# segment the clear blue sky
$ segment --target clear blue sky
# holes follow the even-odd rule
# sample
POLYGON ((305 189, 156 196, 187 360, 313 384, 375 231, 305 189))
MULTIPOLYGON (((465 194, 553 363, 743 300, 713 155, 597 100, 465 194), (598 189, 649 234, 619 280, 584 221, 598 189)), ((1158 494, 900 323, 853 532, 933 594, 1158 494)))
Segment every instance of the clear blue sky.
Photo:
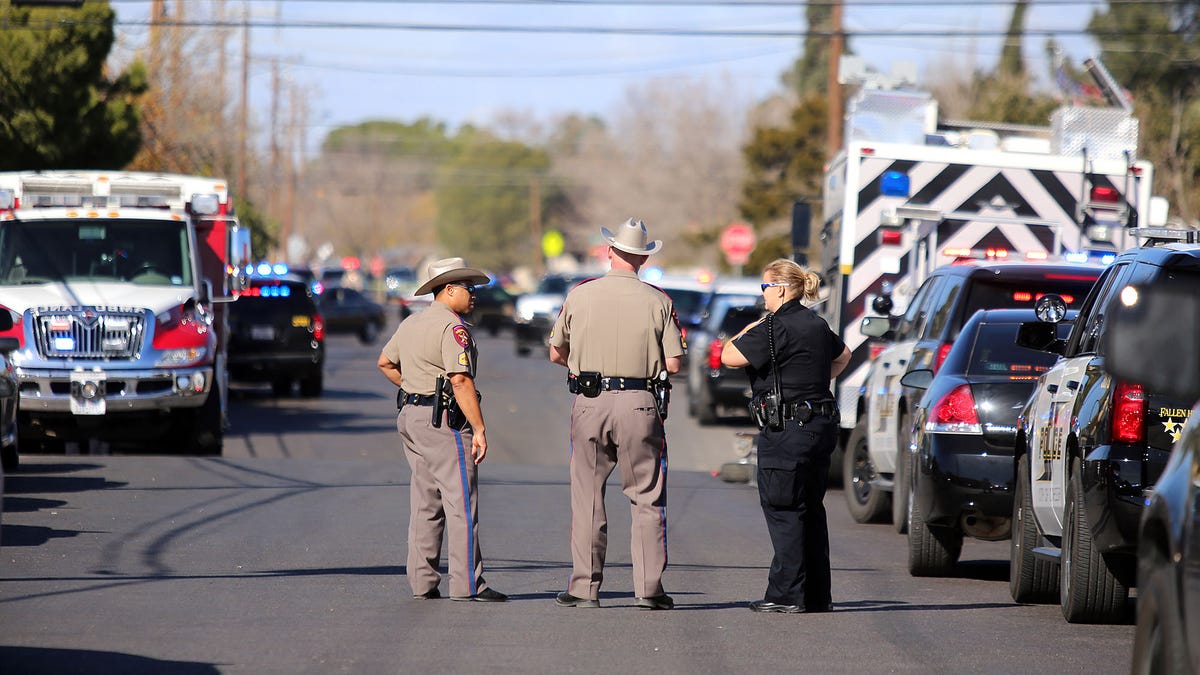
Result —
MULTIPOLYGON (((750 100, 735 102, 746 106, 778 89, 780 75, 799 54, 800 38, 652 34, 491 32, 463 27, 620 28, 647 29, 658 33, 798 31, 803 28, 804 7, 797 3, 768 6, 701 0, 710 4, 668 6, 582 0, 549 0, 538 3, 383 0, 226 0, 227 13, 236 22, 246 10, 252 23, 282 22, 286 26, 254 28, 251 33, 251 104, 264 120, 270 101, 270 57, 286 62, 289 76, 310 93, 309 143, 315 145, 331 127, 372 119, 413 120, 424 115, 453 125, 490 119, 495 110, 521 110, 541 119, 568 111, 609 117, 627 87, 656 78, 734 78, 750 100), (393 28, 306 28, 295 25, 304 22, 392 24, 393 28), (423 25, 461 28, 457 30, 415 30, 423 25)), ((877 70, 888 71, 895 60, 916 61, 922 78, 943 62, 991 67, 1000 50, 1001 36, 955 36, 963 32, 1004 33, 1012 9, 1007 3, 894 0, 844 0, 844 29, 860 35, 849 38, 852 48, 877 70), (936 35, 899 35, 895 32, 922 32, 936 35)), ((1077 34, 1101 2, 1066 3, 1062 0, 1033 2, 1026 29, 1066 31, 1058 38, 1076 63, 1095 49, 1090 40, 1077 34)), ((149 16, 149 0, 112 0, 120 21, 143 21, 149 16)), ((1044 36, 1026 38, 1025 54, 1032 71, 1045 71, 1044 36)), ((145 26, 117 26, 126 46, 144 40, 145 26)), ((196 11, 214 5, 210 0, 186 0, 196 11)), ((240 33, 229 45, 240 51, 240 33)), ((212 18, 208 11, 189 18, 212 18)))

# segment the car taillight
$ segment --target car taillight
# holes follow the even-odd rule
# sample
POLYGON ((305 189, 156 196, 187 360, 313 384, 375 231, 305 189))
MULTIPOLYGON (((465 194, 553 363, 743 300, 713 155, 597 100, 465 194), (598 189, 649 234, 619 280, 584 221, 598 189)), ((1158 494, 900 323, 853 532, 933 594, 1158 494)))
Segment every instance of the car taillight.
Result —
POLYGON ((969 386, 964 384, 957 387, 939 400, 931 409, 925 427, 926 431, 944 433, 977 434, 982 433, 978 418, 974 399, 969 386))
POLYGON ((707 361, 709 369, 718 369, 722 366, 721 355, 723 348, 722 341, 714 339, 710 342, 708 348, 707 361))
POLYGON ((1145 393, 1142 386, 1125 382, 1118 381, 1113 392, 1112 440, 1127 443, 1144 443, 1144 425, 1146 405, 1145 393))
POLYGON ((320 314, 313 314, 313 338, 317 340, 323 340, 325 336, 325 328, 323 318, 320 314))
POLYGON ((936 373, 940 368, 944 362, 952 346, 952 343, 944 343, 939 347, 933 367, 933 372, 936 373))

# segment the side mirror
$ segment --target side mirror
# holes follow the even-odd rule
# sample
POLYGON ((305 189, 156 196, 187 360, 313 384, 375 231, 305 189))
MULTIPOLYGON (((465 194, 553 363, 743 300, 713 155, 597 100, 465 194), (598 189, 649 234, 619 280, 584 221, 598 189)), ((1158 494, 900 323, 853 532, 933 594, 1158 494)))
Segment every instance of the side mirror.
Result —
POLYGON ((1179 286, 1153 287, 1126 286, 1108 308, 1107 325, 1101 340, 1101 351, 1104 355, 1104 368, 1118 378, 1143 385, 1152 391, 1192 402, 1200 398, 1200 351, 1190 348, 1200 336, 1200 296, 1185 284, 1194 283, 1194 278, 1178 280, 1179 286))
POLYGON ((862 334, 870 337, 883 338, 889 338, 893 330, 892 321, 889 317, 877 317, 869 316, 863 318, 860 329, 862 334))
POLYGON ((9 337, 0 338, 0 353, 7 355, 20 348, 20 342, 17 338, 9 337))
POLYGON ((901 379, 900 382, 903 386, 923 390, 928 389, 932 382, 935 373, 929 369, 916 369, 906 373, 901 379))
POLYGON ((1062 355, 1066 342, 1057 337, 1058 329, 1057 323, 1037 322, 1026 322, 1021 324, 1017 332, 1016 343, 1019 346, 1040 351, 1062 355))
POLYGON ((11 330, 14 326, 14 321, 11 312, 6 310, 0 309, 0 332, 11 330))

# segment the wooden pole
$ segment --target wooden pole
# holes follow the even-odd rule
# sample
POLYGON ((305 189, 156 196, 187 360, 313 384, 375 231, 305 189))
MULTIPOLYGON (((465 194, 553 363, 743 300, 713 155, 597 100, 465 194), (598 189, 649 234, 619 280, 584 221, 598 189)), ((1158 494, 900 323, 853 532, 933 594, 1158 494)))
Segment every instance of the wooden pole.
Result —
POLYGON ((833 0, 830 31, 831 36, 829 54, 827 89, 827 158, 831 160, 842 147, 842 134, 843 118, 841 85, 838 76, 839 61, 844 47, 844 40, 842 28, 842 0, 833 0))

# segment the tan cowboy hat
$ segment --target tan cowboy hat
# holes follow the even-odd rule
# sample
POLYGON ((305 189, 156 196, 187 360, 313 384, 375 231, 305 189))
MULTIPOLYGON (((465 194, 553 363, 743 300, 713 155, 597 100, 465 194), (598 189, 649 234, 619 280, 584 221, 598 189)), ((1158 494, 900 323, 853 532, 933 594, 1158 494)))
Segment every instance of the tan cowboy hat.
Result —
POLYGON ((626 252, 639 255, 652 255, 662 250, 662 240, 656 240, 647 242, 648 238, 647 230, 643 221, 630 218, 621 225, 615 235, 606 228, 601 227, 601 233, 611 246, 626 252))
POLYGON ((435 261, 429 264, 427 270, 429 278, 415 291, 413 295, 421 295, 429 293, 439 286, 456 282, 464 282, 479 285, 490 283, 490 279, 487 274, 479 270, 467 267, 463 257, 452 257, 435 261))

